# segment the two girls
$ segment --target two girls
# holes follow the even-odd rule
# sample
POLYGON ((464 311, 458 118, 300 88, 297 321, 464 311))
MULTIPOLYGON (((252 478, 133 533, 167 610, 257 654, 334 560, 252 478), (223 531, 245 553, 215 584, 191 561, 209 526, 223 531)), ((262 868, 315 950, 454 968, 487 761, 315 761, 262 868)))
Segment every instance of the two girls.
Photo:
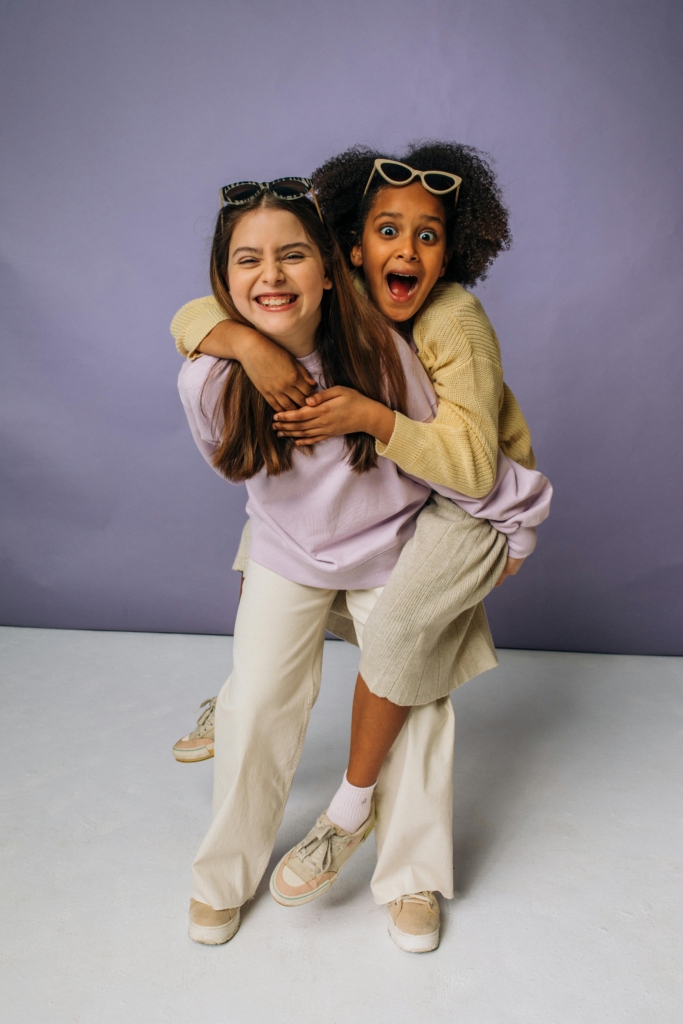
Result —
MULTIPOLYGON (((329 293, 321 311, 314 358, 300 315, 315 305, 304 288, 294 289, 286 271, 276 281, 277 246, 273 247, 275 209, 266 191, 220 220, 212 263, 214 294, 232 318, 229 356, 245 341, 241 367, 232 362, 222 401, 223 441, 206 452, 230 479, 250 478, 251 554, 235 636, 235 670, 216 713, 216 818, 196 863, 195 938, 224 942, 265 867, 303 737, 296 727, 297 744, 259 776, 263 785, 276 778, 276 803, 269 808, 270 841, 255 821, 231 851, 224 845, 232 819, 244 819, 244 807, 226 782, 225 759, 241 774, 240 750, 247 756, 241 731, 253 711, 253 691, 245 704, 233 703, 250 656, 264 658, 264 636, 244 644, 250 610, 259 604, 259 625, 277 592, 289 618, 298 606, 291 587, 315 588, 313 633, 287 622, 287 651, 268 641, 268 670, 261 675, 274 715, 283 699, 304 729, 307 713, 288 695, 287 671, 311 675, 296 658, 317 649, 336 590, 345 590, 358 639, 380 593, 430 491, 423 489, 421 501, 410 488, 422 486, 396 471, 396 464, 437 484, 439 475, 471 492, 488 490, 497 470, 497 484, 487 504, 460 500, 478 519, 451 502, 432 498, 392 577, 401 584, 377 620, 385 640, 409 626, 421 642, 416 665, 379 657, 361 669, 348 774, 327 814, 277 868, 270 887, 278 901, 295 905, 323 892, 372 826, 371 792, 383 764, 376 791, 379 860, 373 883, 375 898, 390 905, 392 935, 404 949, 429 949, 438 943, 438 910, 433 891, 451 895, 450 822, 452 711, 446 696, 453 685, 495 663, 480 600, 505 570, 506 539, 484 520, 499 520, 523 557, 533 545, 527 529, 546 515, 549 493, 542 480, 498 454, 498 413, 502 413, 501 445, 532 461, 525 424, 511 394, 504 389, 495 336, 475 299, 456 284, 448 297, 445 338, 430 340, 427 298, 439 316, 434 287, 456 254, 448 195, 459 187, 454 174, 420 175, 408 166, 409 181, 391 181, 406 165, 354 153, 351 160, 370 165, 362 214, 348 233, 350 260, 362 267, 375 303, 396 322, 408 323, 421 311, 413 336, 424 363, 430 343, 434 384, 443 389, 435 423, 427 425, 435 409, 424 374, 405 341, 383 342, 380 321, 350 292, 335 250, 325 249, 320 220, 311 225, 308 199, 292 203, 290 217, 304 225, 308 242, 298 241, 285 259, 306 265, 302 247, 317 245, 323 269, 321 292, 329 293), (268 405, 247 377, 250 347, 257 352, 275 341, 304 368, 289 377, 302 399, 316 382, 323 390, 299 412, 281 414, 275 423, 282 453, 267 430, 268 405), (243 886, 207 884, 207 867, 222 877, 237 857, 243 886), (408 374, 408 402, 403 407, 395 354, 408 374), (253 295, 238 286, 248 264, 253 275, 253 295), (257 246, 253 244, 258 217, 269 219, 257 246), (373 436, 385 457, 372 468, 373 436), (234 432, 246 420, 251 447, 234 432), (461 329, 468 318, 484 339, 461 329), (263 332, 263 337, 237 322, 241 317, 263 332), (241 233, 250 233, 250 244, 237 245, 241 233), (316 489, 305 476, 314 464, 316 489), (353 446, 366 445, 360 462, 353 446), (315 465, 325 454, 334 464, 315 465), (314 443, 311 455, 297 450, 314 443)), ((206 359, 184 366, 180 385, 198 443, 215 445, 215 438, 201 418, 206 359)), ((270 613, 278 623, 280 604, 270 613)))

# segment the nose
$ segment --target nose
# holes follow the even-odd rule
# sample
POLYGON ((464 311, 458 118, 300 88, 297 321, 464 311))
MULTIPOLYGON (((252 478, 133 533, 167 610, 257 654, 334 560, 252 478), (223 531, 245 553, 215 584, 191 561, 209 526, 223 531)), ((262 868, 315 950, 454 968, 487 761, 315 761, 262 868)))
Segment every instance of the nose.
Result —
POLYGON ((395 254, 397 258, 406 260, 412 262, 420 259, 411 236, 406 236, 401 239, 398 250, 395 254))
POLYGON ((262 267, 262 279, 264 284, 270 285, 281 284, 285 279, 284 271, 279 260, 273 257, 265 260, 262 267))

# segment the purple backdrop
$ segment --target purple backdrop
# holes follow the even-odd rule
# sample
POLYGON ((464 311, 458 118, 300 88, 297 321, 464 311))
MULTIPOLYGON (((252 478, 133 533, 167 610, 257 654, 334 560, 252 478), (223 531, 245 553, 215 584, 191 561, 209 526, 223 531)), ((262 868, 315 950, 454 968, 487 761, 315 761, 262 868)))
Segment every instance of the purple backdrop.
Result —
POLYGON ((220 185, 229 180, 309 173, 321 160, 357 141, 392 150, 417 137, 456 138, 493 153, 513 216, 514 244, 478 291, 501 338, 506 372, 532 427, 540 466, 556 484, 554 512, 526 569, 488 602, 499 646, 683 655, 681 412, 681 36, 682 6, 666 0, 436 0, 259 2, 26 0, 2 5, 3 162, 2 307, 3 623, 32 626, 229 633, 238 589, 229 565, 243 521, 244 492, 215 478, 194 449, 174 387, 179 364, 167 329, 178 305, 207 290, 208 239, 220 185))

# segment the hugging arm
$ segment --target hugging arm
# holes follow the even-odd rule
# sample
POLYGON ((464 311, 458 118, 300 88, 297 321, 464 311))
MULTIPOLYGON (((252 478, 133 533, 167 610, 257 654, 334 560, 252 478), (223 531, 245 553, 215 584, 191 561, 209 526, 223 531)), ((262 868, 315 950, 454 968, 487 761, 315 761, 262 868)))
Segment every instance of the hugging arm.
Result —
POLYGON ((297 446, 309 446, 330 438, 359 432, 368 433, 384 444, 388 443, 395 427, 396 413, 380 402, 373 400, 350 388, 336 386, 308 397, 302 408, 291 412, 276 414, 273 425, 279 437, 293 437, 297 446))
MULTIPOLYGON (((435 401, 429 423, 408 409, 408 415, 386 409, 381 419, 374 407, 381 403, 362 404, 349 389, 333 388, 310 397, 303 408, 276 415, 274 425, 281 435, 292 437, 297 444, 305 445, 350 432, 344 428, 349 421, 355 423, 354 430, 369 433, 376 438, 378 454, 390 459, 404 472, 475 498, 484 497, 495 483, 498 446, 498 401, 503 388, 502 373, 495 360, 474 356, 468 351, 455 368, 450 368, 451 375, 459 378, 458 385, 439 393, 438 409, 435 401)), ((414 356, 413 375, 428 376, 414 356)), ((408 346, 401 340, 400 345, 409 352, 408 346)))
POLYGON ((171 332, 174 337, 178 351, 191 361, 201 354, 240 362, 251 381, 275 412, 298 409, 316 389, 316 384, 302 365, 280 346, 251 327, 228 318, 214 298, 208 296, 189 302, 177 312, 171 324, 171 332))

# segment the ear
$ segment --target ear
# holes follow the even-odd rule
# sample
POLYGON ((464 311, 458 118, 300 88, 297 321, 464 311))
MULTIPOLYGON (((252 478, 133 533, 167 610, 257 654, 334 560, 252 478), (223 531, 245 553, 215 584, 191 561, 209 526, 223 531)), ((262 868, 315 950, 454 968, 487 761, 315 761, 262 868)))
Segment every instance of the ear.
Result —
POLYGON ((333 282, 326 272, 323 279, 323 290, 329 290, 333 289, 333 282))
POLYGON ((350 260, 353 266, 359 268, 363 266, 362 246, 361 243, 355 243, 350 250, 350 260))
POLYGON ((439 278, 444 277, 447 267, 450 261, 451 257, 453 253, 452 250, 445 252, 443 262, 439 274, 439 278))

